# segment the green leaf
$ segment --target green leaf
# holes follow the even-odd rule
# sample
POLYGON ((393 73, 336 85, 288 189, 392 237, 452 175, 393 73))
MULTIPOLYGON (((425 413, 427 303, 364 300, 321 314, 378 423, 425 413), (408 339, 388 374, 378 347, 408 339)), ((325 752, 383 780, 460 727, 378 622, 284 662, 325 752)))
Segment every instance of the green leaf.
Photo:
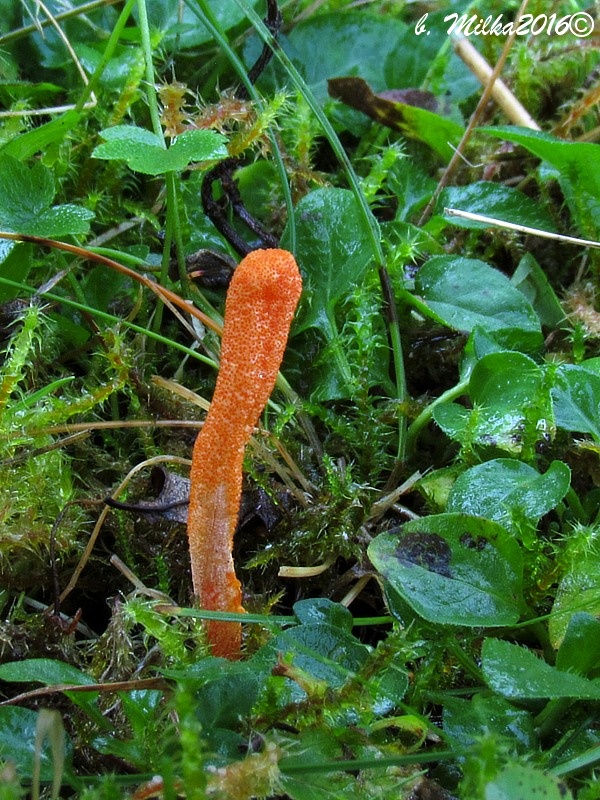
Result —
POLYGON ((95 683, 93 679, 78 669, 68 664, 51 659, 40 658, 36 659, 27 659, 17 662, 11 662, 0 665, 0 680, 8 682, 37 682, 48 685, 70 684, 83 686, 95 683))
POLYGON ((466 100, 480 89, 480 84, 456 53, 452 49, 447 47, 447 24, 444 20, 448 10, 440 9, 430 11, 427 22, 428 31, 426 36, 415 36, 414 25, 410 25, 398 37, 396 45, 385 61, 385 71, 386 85, 391 89, 417 87, 425 85, 440 99, 445 113, 450 114, 455 118, 462 121, 460 110, 466 100))
POLYGON ((508 764, 500 770, 496 777, 487 783, 485 789, 485 800, 533 800, 533 798, 540 798, 540 800, 572 800, 572 794, 558 779, 528 765, 508 764))
MULTIPOLYGON (((301 670, 318 682, 322 682, 333 688, 339 688, 360 669, 367 659, 369 652, 368 648, 347 630, 327 622, 307 622, 283 631, 273 638, 259 653, 257 657, 260 661, 268 660, 273 663, 281 656, 290 661, 294 668, 301 670)), ((289 682, 289 699, 299 700, 304 698, 304 692, 294 683, 289 682)))
POLYGON ((544 271, 530 253, 525 253, 511 279, 511 283, 524 294, 538 315, 542 324, 551 328, 557 328, 565 319, 565 313, 544 271))
MULTIPOLYGON (((0 257, 0 277, 6 279, 20 283, 25 282, 33 265, 33 246, 29 243, 18 243, 5 241, 0 244, 0 249, 3 257, 0 257), (5 249, 1 245, 6 245, 5 249)), ((17 297, 20 293, 18 288, 5 284, 0 286, 0 303, 17 297)))
POLYGON ((538 441, 542 441, 555 430, 550 392, 545 371, 530 358, 521 353, 505 351, 488 354, 475 363, 469 382, 469 394, 473 408, 472 412, 457 404, 443 404, 435 408, 433 415, 436 422, 450 437, 459 440, 464 447, 491 447, 514 453, 533 450, 538 441))
MULTIPOLYGON (((384 75, 385 58, 397 47, 398 39, 407 28, 400 20, 366 12, 356 12, 351 14, 335 12, 313 15, 293 28, 283 45, 318 100, 324 102, 327 98, 327 79, 335 77, 353 75, 358 75, 378 90, 386 87, 384 75)), ((282 84, 285 79, 282 75, 282 84)))
MULTIPOLYGON (((295 208, 297 242, 296 257, 303 273, 305 293, 309 303, 302 308, 296 328, 297 332, 313 327, 318 327, 327 335, 330 331, 329 316, 339 299, 352 290, 362 277, 372 256, 368 225, 352 192, 342 189, 318 189, 303 198, 295 208)), ((282 247, 286 246, 289 234, 285 230, 282 239, 282 247)))
POLYGON ((51 238, 72 234, 85 234, 89 229, 89 222, 94 216, 92 212, 81 207, 69 204, 50 207, 55 194, 52 172, 38 162, 30 168, 10 156, 2 154, 0 158, 0 229, 14 232, 51 238))
POLYGON ((561 579, 556 594, 551 616, 549 622, 549 631, 550 639, 554 647, 558 647, 563 641, 571 619, 577 612, 585 612, 600 616, 600 554, 595 546, 591 546, 578 551, 570 567, 561 579))
MULTIPOLYGON (((39 659, 28 659, 18 662, 11 662, 0 665, 0 680, 8 682, 27 682, 40 683, 51 686, 66 685, 86 686, 95 683, 92 678, 78 669, 66 663, 51 659, 37 658, 39 659)), ((101 712, 97 705, 98 691, 82 692, 72 692, 66 691, 65 695, 101 727, 105 727, 108 722, 101 712)))
POLYGON ((448 514, 430 516, 407 523, 397 530, 379 534, 369 546, 368 553, 373 564, 396 592, 423 618, 434 623, 471 626, 513 625, 519 618, 522 607, 522 560, 518 545, 505 529, 495 522, 462 514, 448 514))
MULTIPOLYGON (((443 214, 444 208, 452 208, 488 216, 504 221, 554 232, 555 226, 551 218, 539 204, 516 189, 492 182, 480 181, 464 186, 448 187, 442 191, 437 203, 437 213, 443 214)), ((446 220, 457 227, 486 229, 491 226, 487 223, 443 215, 446 220)))
POLYGON ((544 132, 509 126, 483 127, 479 129, 479 133, 486 133, 502 139, 520 144, 541 159, 547 161, 555 167, 572 183, 577 185, 596 198, 600 200, 600 162, 598 161, 599 149, 597 144, 582 142, 573 142, 558 138, 544 132))
POLYGON ((562 462, 554 461, 543 475, 529 465, 514 459, 496 459, 471 467, 457 479, 450 493, 447 506, 447 512, 461 512, 489 518, 507 527, 518 529, 518 523, 525 520, 534 522, 557 506, 567 493, 570 485, 570 469, 562 462))
MULTIPOLYGON (((13 762, 17 768, 20 778, 31 779, 33 774, 36 736, 39 716, 39 712, 24 708, 7 706, 0 708, 0 762, 13 762)), ((51 741, 45 736, 41 744, 40 757, 40 780, 44 782, 52 782, 54 778, 54 760, 51 741)), ((72 758, 72 749, 71 742, 66 742, 66 762, 69 766, 72 758)))
POLYGON ((309 623, 326 622, 344 630, 351 631, 353 624, 353 620, 351 612, 345 607, 326 598, 314 598, 305 600, 299 601, 293 605, 293 612, 300 622, 304 624, 309 623))
POLYGON ((527 349, 536 349, 542 342, 540 322, 533 309, 522 293, 517 290, 504 275, 480 260, 448 256, 434 256, 427 261, 417 274, 415 284, 416 292, 422 296, 430 308, 453 329, 470 332, 478 325, 502 335, 507 345, 519 349, 519 345, 527 349))
POLYGON ((585 362, 580 365, 563 364, 558 367, 552 394, 554 405, 554 413, 557 427, 570 431, 591 434, 596 442, 600 442, 600 376, 593 371, 586 369, 585 362))
MULTIPOLYGON (((178 4, 168 0, 153 0, 147 6, 147 13, 151 28, 162 33, 161 45, 169 51, 187 50, 212 41, 212 36, 209 30, 200 23, 193 3, 178 4)), ((234 0, 206 0, 208 6, 221 28, 226 31, 244 21, 245 15, 234 0)))
POLYGON ((168 149, 163 146, 160 138, 149 131, 135 126, 118 126, 104 130, 99 133, 106 141, 95 148, 91 156, 101 159, 112 160, 125 160, 132 170, 149 175, 157 175, 169 172, 179 172, 188 167, 191 163, 223 158, 227 156, 226 137, 209 130, 195 130, 187 131, 177 137, 168 149))
POLYGON ((588 613, 579 612, 573 614, 569 620, 565 634, 557 653, 556 662, 557 669, 586 675, 600 666, 600 620, 588 613))
POLYGON ((504 697, 523 700, 565 698, 587 699, 600 700, 600 682, 590 680, 570 672, 563 671, 551 666, 535 655, 528 649, 505 641, 494 639, 485 639, 482 650, 482 670, 488 686, 504 697))
POLYGON ((460 747, 471 747, 485 735, 491 732, 504 738, 512 740, 519 752, 527 752, 536 748, 538 744, 532 715, 524 710, 517 709, 502 697, 475 694, 471 701, 449 696, 444 699, 444 732, 460 747))
POLYGON ((600 162, 598 145, 594 143, 580 142, 571 142, 554 137, 547 133, 516 127, 506 126, 494 128, 488 127, 479 130, 490 135, 520 144, 536 156, 552 165, 557 171, 556 175, 571 211, 578 223, 583 234, 588 238, 597 238, 600 228, 600 162))
POLYGON ((81 115, 72 109, 62 115, 46 123, 21 134, 0 147, 0 154, 11 156, 21 161, 26 160, 38 152, 47 150, 50 145, 63 141, 65 137, 79 122, 81 115))

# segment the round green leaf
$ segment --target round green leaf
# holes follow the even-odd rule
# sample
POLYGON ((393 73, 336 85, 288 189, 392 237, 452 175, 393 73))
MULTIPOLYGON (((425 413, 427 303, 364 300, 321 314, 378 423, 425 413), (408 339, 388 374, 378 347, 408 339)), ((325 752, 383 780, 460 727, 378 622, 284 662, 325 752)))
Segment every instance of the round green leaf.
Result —
POLYGON ((311 15, 307 20, 295 26, 289 36, 290 54, 296 64, 301 67, 305 80, 319 101, 327 99, 327 78, 360 74, 363 79, 373 84, 376 91, 385 88, 384 70, 386 57, 397 49, 399 37, 406 31, 406 25, 399 20, 367 12, 345 14, 335 11, 328 14, 311 15))
POLYGON ((424 619, 436 623, 471 626, 496 626, 513 624, 518 621, 522 607, 522 560, 518 545, 505 529, 495 522, 463 514, 445 513, 409 522, 397 530, 384 533, 376 537, 369 547, 368 554, 375 567, 401 597, 424 619))
POLYGON ((471 447, 475 445, 499 448, 512 453, 519 453, 525 448, 531 449, 555 428, 550 392, 545 371, 530 358, 521 353, 509 351, 492 352, 477 361, 471 373, 468 392, 474 409, 470 411, 456 404, 442 405, 434 409, 434 418, 443 430, 466 446, 471 447))
POLYGON ((495 778, 487 783, 485 790, 485 800, 531 800, 535 798, 541 800, 571 800, 572 794, 560 783, 558 779, 530 766, 515 764, 508 764, 499 772, 495 778))
POLYGON ((554 461, 543 475, 527 464, 513 459, 495 459, 468 469, 456 481, 450 493, 446 511, 468 513, 494 520, 504 525, 511 526, 515 520, 536 520, 554 508, 564 497, 570 487, 570 469, 562 462, 554 461))
POLYGON ((524 295, 501 273, 480 260, 446 256, 434 256, 416 273, 416 290, 424 299, 429 307, 451 327, 458 330, 469 332, 478 324, 488 330, 500 332, 512 347, 517 342, 528 348, 535 349, 542 343, 542 337, 539 319, 524 295))

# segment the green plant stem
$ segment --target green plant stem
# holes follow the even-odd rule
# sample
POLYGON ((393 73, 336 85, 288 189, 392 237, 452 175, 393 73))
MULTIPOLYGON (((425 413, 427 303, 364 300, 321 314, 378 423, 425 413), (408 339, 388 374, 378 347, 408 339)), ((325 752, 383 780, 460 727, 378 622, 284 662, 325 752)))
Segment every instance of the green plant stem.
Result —
MULTIPOLYGON (((106 67, 113 56, 120 37, 121 36, 134 6, 137 0, 127 0, 117 20, 109 38, 99 63, 93 74, 81 94, 75 107, 75 111, 79 113, 82 111, 88 99, 95 90, 106 67)), ((79 12, 81 8, 76 9, 79 12)))
POLYGON ((585 510, 578 495, 571 485, 567 493, 565 499, 570 509, 577 517, 579 521, 586 523, 589 521, 589 515, 585 510))
MULTIPOLYGON (((167 172, 165 178, 167 195, 165 233, 162 256, 160 281, 161 285, 167 285, 169 277, 169 269, 171 258, 171 246, 174 242, 181 281, 181 285, 184 290, 187 286, 183 240, 179 210, 179 195, 176 172, 167 172)), ((162 127, 155 85, 155 77, 152 44, 145 0, 138 0, 138 9, 140 30, 145 62, 146 81, 148 85, 147 96, 153 131, 166 149, 166 144, 162 127)), ((158 304, 152 323, 152 328, 156 333, 161 329, 164 310, 163 304, 158 304)))
POLYGON ((572 698, 556 698, 549 701, 544 708, 537 716, 534 721, 539 739, 543 739, 554 732, 558 724, 564 717, 566 711, 573 703, 572 698))
POLYGON ((182 234, 179 211, 179 191, 175 173, 170 172, 165 174, 167 194, 167 220, 164 243, 161 282, 167 280, 170 261, 171 244, 174 242, 181 288, 187 287, 187 277, 182 234))
POLYGON ((155 85, 155 77, 153 61, 153 52, 146 6, 145 0, 137 0, 140 33, 145 65, 145 73, 147 85, 147 97, 150 115, 153 131, 160 140, 166 150, 166 145, 161 123, 155 85))
POLYGON ((458 662, 469 675, 482 685, 486 685, 482 671, 478 668, 476 664, 463 650, 458 641, 451 638, 447 642, 447 646, 450 653, 455 657, 458 662))
POLYGON ((242 9, 262 40, 273 47, 274 56, 285 69, 294 86, 302 95, 320 124, 339 162, 343 168, 350 186, 368 226, 370 242, 375 261, 379 264, 384 264, 384 256, 380 238, 380 232, 376 221, 371 213, 358 178, 346 153, 336 133, 315 97, 302 77, 286 54, 277 44, 273 36, 259 16, 245 0, 235 0, 236 4, 242 9))
POLYGON ((354 382, 352 376, 350 366, 340 342, 340 336, 332 307, 327 307, 325 318, 327 322, 327 330, 329 345, 333 353, 335 361, 342 376, 345 384, 351 395, 354 382))
POLYGON ((292 764, 286 765, 284 758, 279 764, 282 774, 309 774, 350 770, 355 771, 369 769, 385 769, 396 766, 454 760, 464 754, 460 751, 435 751, 427 753, 415 753, 397 756, 378 758, 368 757, 343 761, 304 762, 300 763, 294 760, 292 764))
POLYGON ((414 451, 416 440, 421 431, 431 420, 433 416, 433 410, 438 406, 452 401, 466 392, 469 384, 469 378, 465 378, 453 387, 447 390, 432 402, 422 411, 408 428, 406 438, 407 454, 411 455, 414 451))
POLYGON ((596 764, 600 763, 600 746, 596 745, 584 752, 573 757, 567 761, 560 764, 550 769, 549 772, 554 775, 559 777, 567 774, 576 772, 596 764))

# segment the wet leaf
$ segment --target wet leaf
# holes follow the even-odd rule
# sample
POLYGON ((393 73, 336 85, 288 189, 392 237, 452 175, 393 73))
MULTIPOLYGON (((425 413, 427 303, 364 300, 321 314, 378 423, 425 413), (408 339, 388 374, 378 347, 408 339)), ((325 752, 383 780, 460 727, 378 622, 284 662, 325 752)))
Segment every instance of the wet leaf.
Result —
POLYGON ((293 605, 293 610, 295 615, 302 624, 321 622, 325 622, 334 625, 343 630, 351 631, 353 623, 352 615, 348 609, 338 603, 334 603, 326 598, 315 598, 299 601, 293 605))
MULTIPOLYGON (((464 186, 448 187, 441 193, 437 205, 438 214, 443 214, 444 208, 452 208, 488 216, 500 220, 552 232, 556 229, 552 219, 541 205, 516 189, 490 182, 480 181, 464 186)), ((446 220, 456 227, 489 229, 491 224, 452 216, 444 216, 446 220)))
POLYGON ((423 265, 417 274, 415 284, 416 291, 423 297, 429 307, 453 329, 469 332, 479 325, 502 336, 508 345, 516 348, 535 349, 541 345, 542 337, 539 319, 523 294, 516 289, 504 275, 480 260, 448 256, 434 256, 423 265))
POLYGON ((223 158, 227 156, 224 136, 209 130, 195 130, 187 131, 177 137, 169 148, 164 148, 159 137, 147 130, 133 126, 124 125, 105 129, 99 133, 106 141, 95 148, 92 157, 109 160, 125 160, 132 170, 149 175, 157 175, 172 171, 179 172, 187 168, 191 163, 223 158))
POLYGON ((561 579, 556 593, 549 624, 549 632, 551 641, 554 647, 558 647, 563 641, 570 621, 574 615, 580 612, 586 612, 600 617, 600 553, 592 546, 578 553, 561 579))
POLYGON ((570 431, 590 434, 596 442, 600 442, 600 375, 591 370, 586 368, 586 361, 579 365, 564 364, 559 366, 556 374, 555 383, 552 393, 556 423, 558 427, 570 431))
POLYGON ((560 670, 548 664, 528 649, 505 641, 487 638, 482 647, 482 670, 489 687, 507 698, 527 700, 538 699, 568 698, 600 700, 600 682, 592 681, 573 673, 560 670))
POLYGON ((450 492, 447 507, 447 512, 462 512, 492 519, 509 528, 518 530, 518 525, 524 520, 534 522, 557 506, 570 488, 570 469, 562 462, 554 461, 543 475, 529 465, 514 459, 495 459, 470 468, 457 479, 450 492))
POLYGON ((525 753, 537 747, 538 744, 532 715, 527 711, 516 708, 502 697, 476 694, 471 701, 449 696, 444 699, 444 730, 457 745, 464 747, 472 746, 485 734, 491 732, 513 741, 518 751, 525 753))
POLYGON ((369 546, 368 554, 375 567, 397 593, 421 616, 430 622, 470 626, 510 625, 518 621, 522 607, 522 560, 518 546, 506 530, 495 522, 462 514, 448 514, 431 516, 405 524, 397 530, 379 534, 369 546))
MULTIPOLYGON (((298 243, 296 257, 302 271, 304 280, 304 294, 309 304, 301 308, 296 328, 297 332, 313 327, 318 327, 328 336, 331 331, 328 316, 342 296, 351 291, 363 275, 372 256, 369 238, 369 228, 352 192, 342 189, 318 189, 303 198, 296 207, 296 230, 298 243)), ((282 247, 286 246, 287 236, 285 230, 282 239, 282 247)))
POLYGON ((534 798, 541 800, 572 800, 572 795, 558 779, 530 766, 515 764, 508 764, 499 772, 497 776, 486 784, 486 800, 530 800, 534 798))
POLYGON ((588 613, 579 612, 573 614, 570 618, 564 636, 557 653, 556 660, 557 669, 577 673, 585 676, 600 665, 600 620, 588 613))
POLYGON ((471 373, 469 384, 469 393, 472 411, 456 403, 439 405, 434 411, 434 419, 449 436, 457 440, 467 449, 476 446, 498 448, 511 453, 532 452, 538 441, 542 441, 554 432, 554 422, 550 391, 545 372, 529 357, 517 352, 505 351, 487 354, 477 361, 471 373))

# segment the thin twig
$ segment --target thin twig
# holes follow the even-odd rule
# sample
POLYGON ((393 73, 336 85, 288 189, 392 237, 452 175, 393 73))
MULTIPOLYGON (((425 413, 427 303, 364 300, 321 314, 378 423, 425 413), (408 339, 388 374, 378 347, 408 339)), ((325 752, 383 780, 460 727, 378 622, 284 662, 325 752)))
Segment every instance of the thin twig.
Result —
POLYGON ((586 247, 600 248, 600 242, 592 240, 582 239, 544 230, 496 219, 488 216, 456 209, 444 208, 444 214, 448 216, 453 216, 487 224, 498 227, 517 231, 523 233, 560 241, 569 244, 573 244, 586 247))

